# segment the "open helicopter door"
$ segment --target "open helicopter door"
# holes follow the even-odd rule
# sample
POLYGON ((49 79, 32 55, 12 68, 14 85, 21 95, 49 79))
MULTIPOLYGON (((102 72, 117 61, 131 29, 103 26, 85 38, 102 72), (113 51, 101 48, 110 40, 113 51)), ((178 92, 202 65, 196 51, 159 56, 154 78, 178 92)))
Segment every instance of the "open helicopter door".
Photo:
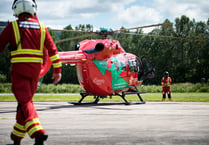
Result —
POLYGON ((155 70, 150 62, 147 58, 148 57, 142 56, 141 61, 138 59, 139 63, 138 76, 138 80, 142 80, 143 81, 149 79, 153 79, 155 76, 155 70))

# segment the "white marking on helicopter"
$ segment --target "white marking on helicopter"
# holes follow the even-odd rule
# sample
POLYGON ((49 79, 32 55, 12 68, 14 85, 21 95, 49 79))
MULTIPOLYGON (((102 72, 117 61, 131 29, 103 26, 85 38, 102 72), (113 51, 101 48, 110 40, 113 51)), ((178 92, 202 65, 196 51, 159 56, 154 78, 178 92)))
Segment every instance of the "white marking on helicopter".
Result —
POLYGON ((104 82, 104 79, 102 79, 94 78, 93 82, 97 85, 101 85, 104 84, 105 80, 104 82))

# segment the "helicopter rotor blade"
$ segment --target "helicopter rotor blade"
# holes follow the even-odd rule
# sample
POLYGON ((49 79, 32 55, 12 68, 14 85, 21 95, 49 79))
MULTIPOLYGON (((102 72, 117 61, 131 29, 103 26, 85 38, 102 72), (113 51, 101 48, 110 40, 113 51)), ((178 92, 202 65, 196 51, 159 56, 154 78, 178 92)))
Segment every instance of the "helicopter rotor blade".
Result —
POLYGON ((118 32, 130 30, 139 29, 153 27, 155 27, 163 25, 173 25, 173 23, 163 23, 159 24, 155 24, 151 25, 143 26, 132 28, 124 29, 112 31, 114 32, 118 32))
POLYGON ((122 33, 116 33, 120 35, 120 34, 125 35, 135 35, 142 36, 157 37, 163 38, 176 39, 190 40, 197 41, 206 41, 206 39, 200 38, 190 38, 182 37, 168 36, 159 35, 145 34, 130 33, 124 33, 120 32, 122 33))
POLYGON ((92 31, 86 31, 74 30, 62 29, 63 30, 59 29, 48 29, 51 31, 55 31, 68 32, 72 32, 85 33, 95 33, 92 31))
POLYGON ((94 32, 93 34, 83 35, 75 37, 63 39, 61 40, 55 41, 55 44, 67 41, 78 39, 87 37, 95 35, 94 32))

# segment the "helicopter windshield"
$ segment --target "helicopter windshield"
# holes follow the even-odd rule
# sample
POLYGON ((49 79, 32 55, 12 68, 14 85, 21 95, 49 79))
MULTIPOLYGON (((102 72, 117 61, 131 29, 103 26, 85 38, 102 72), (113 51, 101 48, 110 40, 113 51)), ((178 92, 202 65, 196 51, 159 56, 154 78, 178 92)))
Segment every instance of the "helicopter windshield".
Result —
POLYGON ((128 63, 129 61, 129 70, 130 72, 134 72, 134 73, 138 72, 137 61, 136 59, 129 59, 128 63))
POLYGON ((121 61, 121 71, 127 71, 126 62, 125 61, 121 61))

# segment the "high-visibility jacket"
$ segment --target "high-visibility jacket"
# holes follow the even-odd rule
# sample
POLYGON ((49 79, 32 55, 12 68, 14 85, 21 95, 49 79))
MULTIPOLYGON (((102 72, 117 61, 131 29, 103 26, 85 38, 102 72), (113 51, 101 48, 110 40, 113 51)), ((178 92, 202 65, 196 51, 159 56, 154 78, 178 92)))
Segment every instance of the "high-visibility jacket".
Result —
POLYGON ((172 81, 170 77, 163 77, 161 81, 162 86, 165 87, 170 87, 172 81))
MULTIPOLYGON (((45 27, 40 22, 40 25, 36 22, 20 21, 19 23, 19 27, 17 21, 13 21, 12 24, 14 32, 15 39, 17 47, 17 49, 11 51, 11 63, 31 62, 36 63, 43 63, 43 49, 45 38, 45 27), (25 28, 27 28, 32 27, 32 26, 40 29, 41 33, 40 42, 40 47, 37 49, 33 49, 23 48, 21 44, 21 40, 25 38, 23 38, 21 39, 19 28, 20 27, 25 28)), ((24 37, 23 35, 22 37, 24 37)))
POLYGON ((38 21, 37 17, 28 17, 28 15, 23 15, 18 18, 18 20, 8 24, 7 26, 0 35, 0 51, 1 53, 9 42, 10 46, 9 45, 11 61, 12 64, 17 63, 23 63, 21 62, 28 63, 43 63, 43 53, 44 49, 47 49, 47 52, 50 57, 51 60, 54 68, 54 72, 56 73, 60 73, 62 65, 58 54, 57 49, 48 31, 43 24, 38 21))

